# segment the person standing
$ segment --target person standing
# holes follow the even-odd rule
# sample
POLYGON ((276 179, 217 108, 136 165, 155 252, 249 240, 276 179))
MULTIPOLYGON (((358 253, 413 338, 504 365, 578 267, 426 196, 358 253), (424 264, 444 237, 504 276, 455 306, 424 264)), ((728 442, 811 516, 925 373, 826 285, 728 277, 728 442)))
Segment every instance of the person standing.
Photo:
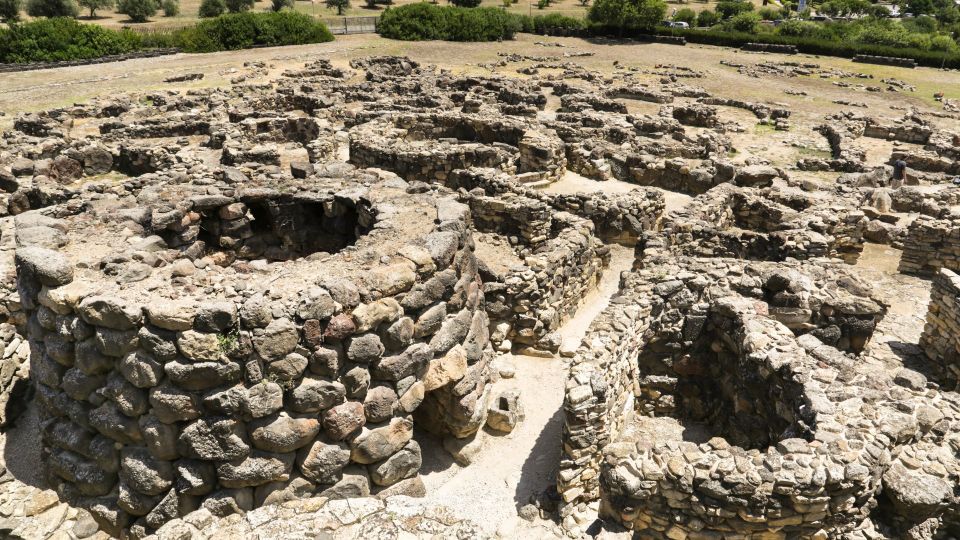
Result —
POLYGON ((893 178, 890 186, 895 190, 904 184, 906 172, 907 164, 902 158, 896 160, 893 165, 893 178))

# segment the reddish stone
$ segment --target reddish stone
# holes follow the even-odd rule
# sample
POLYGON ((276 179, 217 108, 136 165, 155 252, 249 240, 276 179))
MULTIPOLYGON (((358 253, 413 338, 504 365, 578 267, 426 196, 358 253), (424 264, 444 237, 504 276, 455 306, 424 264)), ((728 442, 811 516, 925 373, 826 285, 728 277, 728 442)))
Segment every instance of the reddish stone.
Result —
POLYGON ((336 340, 342 340, 351 335, 356 331, 356 326, 351 316, 344 313, 340 313, 331 318, 324 333, 324 337, 336 340))

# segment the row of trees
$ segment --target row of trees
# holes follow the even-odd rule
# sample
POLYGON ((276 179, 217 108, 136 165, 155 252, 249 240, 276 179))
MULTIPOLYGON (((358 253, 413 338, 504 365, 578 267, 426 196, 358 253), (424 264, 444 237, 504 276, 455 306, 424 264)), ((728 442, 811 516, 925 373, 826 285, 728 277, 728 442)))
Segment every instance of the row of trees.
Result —
MULTIPOLYGON (((95 18, 97 10, 116 8, 116 12, 128 15, 133 22, 142 22, 162 9, 165 16, 172 17, 180 13, 179 0, 27 0, 25 8, 27 13, 32 17, 69 17, 74 18, 79 16, 81 9, 89 13, 89 18, 95 18)), ((20 13, 24 8, 21 0, 0 0, 0 20, 7 22, 14 22, 20 20, 20 13)))
MULTIPOLYGON (((89 18, 94 18, 98 10, 116 9, 116 13, 126 14, 132 22, 145 22, 160 11, 169 18, 180 14, 179 0, 27 0, 25 8, 28 15, 32 17, 66 17, 77 18, 81 9, 89 13, 89 18)), ((202 0, 199 10, 199 16, 204 18, 216 17, 225 13, 238 13, 248 11, 254 7, 255 0, 202 0)), ((13 22, 20 20, 20 12, 24 9, 23 0, 0 0, 0 21, 13 22)), ((277 11, 294 6, 294 0, 271 0, 271 10, 277 11)), ((349 0, 327 0, 327 4, 340 2, 349 7, 349 0)))

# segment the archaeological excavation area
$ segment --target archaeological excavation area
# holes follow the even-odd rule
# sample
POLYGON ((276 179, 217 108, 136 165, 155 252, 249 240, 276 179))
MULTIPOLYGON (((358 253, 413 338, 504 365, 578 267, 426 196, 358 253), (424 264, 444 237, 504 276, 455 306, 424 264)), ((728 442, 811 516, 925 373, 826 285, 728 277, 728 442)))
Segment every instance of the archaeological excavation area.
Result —
POLYGON ((0 420, 4 468, 0 480, 0 538, 539 538, 936 540, 960 537, 960 187, 960 115, 955 104, 918 105, 908 82, 852 72, 755 53, 706 67, 640 59, 608 61, 598 46, 567 40, 526 45, 527 54, 499 51, 463 70, 375 50, 331 55, 316 45, 311 54, 245 62, 233 84, 151 87, 12 115, 0 141, 0 420), (825 110, 797 104, 807 90, 761 98, 708 82, 722 68, 724 76, 763 81, 835 80, 829 92, 851 94, 825 110), (880 93, 890 109, 857 102, 880 93), (892 178, 898 160, 907 163, 905 179, 892 178))

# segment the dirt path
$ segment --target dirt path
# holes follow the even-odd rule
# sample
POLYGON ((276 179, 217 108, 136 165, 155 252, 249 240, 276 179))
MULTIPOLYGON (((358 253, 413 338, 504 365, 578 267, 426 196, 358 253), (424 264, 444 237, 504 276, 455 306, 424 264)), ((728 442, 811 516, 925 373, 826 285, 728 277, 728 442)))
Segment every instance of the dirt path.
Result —
MULTIPOLYGON (((555 482, 560 452, 559 442, 562 426, 562 406, 566 376, 566 362, 560 358, 541 358, 529 356, 510 355, 507 361, 515 366, 515 377, 496 382, 493 396, 508 390, 519 390, 526 417, 510 435, 495 435, 490 432, 481 433, 483 447, 477 460, 466 468, 456 465, 435 439, 423 445, 423 466, 421 472, 430 500, 443 503, 460 514, 479 523, 492 533, 511 538, 547 538, 559 534, 555 524, 546 520, 525 521, 517 516, 518 509, 555 482)), ((579 343, 593 319, 606 307, 610 298, 618 289, 620 272, 631 269, 634 258, 632 248, 613 245, 610 265, 596 289, 588 295, 574 317, 560 328, 564 343, 579 343)))
POLYGON ((869 366, 861 372, 870 373, 872 369, 881 370, 893 375, 904 366, 915 368, 923 362, 923 356, 917 344, 923 329, 930 296, 930 281, 898 273, 898 267, 901 251, 885 245, 867 243, 856 265, 857 271, 865 281, 874 285, 875 289, 889 306, 887 313, 878 325, 874 335, 860 360, 869 366))

